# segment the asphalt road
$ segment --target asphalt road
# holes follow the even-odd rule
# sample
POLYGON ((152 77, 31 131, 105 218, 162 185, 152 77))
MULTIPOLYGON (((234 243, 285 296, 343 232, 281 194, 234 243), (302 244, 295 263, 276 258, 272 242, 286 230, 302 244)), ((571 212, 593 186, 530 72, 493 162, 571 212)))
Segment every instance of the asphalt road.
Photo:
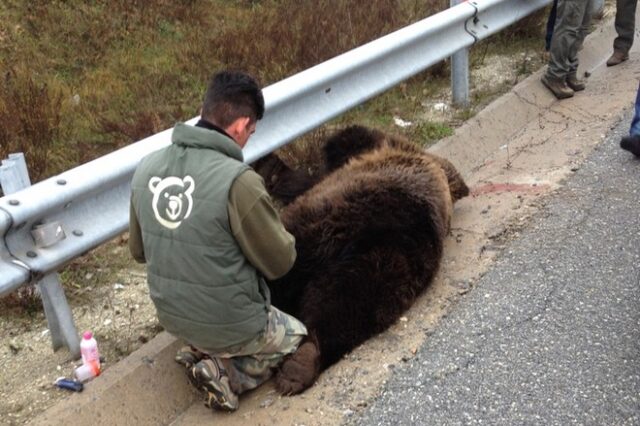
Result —
POLYGON ((376 402, 362 413, 345 418, 347 424, 370 425, 640 425, 640 161, 618 147, 620 136, 627 133, 631 116, 630 111, 564 185, 544 202, 545 206, 519 238, 509 243, 495 264, 442 322, 411 361, 396 368, 376 402))

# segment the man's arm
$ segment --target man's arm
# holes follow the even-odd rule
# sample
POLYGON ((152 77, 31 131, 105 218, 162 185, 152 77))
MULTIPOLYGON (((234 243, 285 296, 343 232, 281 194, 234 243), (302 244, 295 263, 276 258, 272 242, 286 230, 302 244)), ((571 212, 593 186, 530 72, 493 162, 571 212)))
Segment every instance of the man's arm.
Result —
POLYGON ((252 170, 248 170, 236 178, 230 190, 228 207, 231 229, 234 236, 248 260, 255 267, 268 279, 272 280, 280 277, 287 273, 292 267, 296 257, 295 244, 295 238, 289 233, 285 229, 260 176, 252 170))
POLYGON ((130 210, 129 233, 129 249, 132 256, 138 263, 146 263, 146 259, 144 253, 144 249, 143 245, 141 229, 132 203, 130 203, 130 210))

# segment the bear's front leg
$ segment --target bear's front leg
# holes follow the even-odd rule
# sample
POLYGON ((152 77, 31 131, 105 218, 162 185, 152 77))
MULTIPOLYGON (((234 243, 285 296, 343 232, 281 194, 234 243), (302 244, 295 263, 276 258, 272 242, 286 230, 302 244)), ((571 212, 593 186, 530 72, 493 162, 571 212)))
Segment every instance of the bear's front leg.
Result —
POLYGON ((317 340, 311 332, 308 338, 302 343, 294 353, 285 358, 276 377, 276 387, 279 392, 284 395, 292 395, 300 393, 307 389, 314 383, 318 376, 320 371, 320 351, 317 340))

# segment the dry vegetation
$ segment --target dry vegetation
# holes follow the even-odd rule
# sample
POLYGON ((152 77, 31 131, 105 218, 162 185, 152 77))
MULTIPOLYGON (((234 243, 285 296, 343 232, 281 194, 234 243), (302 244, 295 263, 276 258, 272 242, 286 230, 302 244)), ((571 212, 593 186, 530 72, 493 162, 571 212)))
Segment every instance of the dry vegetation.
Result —
MULTIPOLYGON (((202 92, 211 73, 223 68, 248 69, 267 85, 445 8, 449 0, 397 0, 343 1, 339 0, 291 1, 204 0, 158 1, 104 0, 88 1, 5 0, 0 5, 0 121, 0 159, 12 152, 25 152, 33 181, 55 174, 171 126, 174 122, 195 117, 202 92)), ((383 127, 393 124, 378 118, 380 111, 410 108, 409 116, 420 108, 419 102, 410 102, 420 93, 429 91, 428 73, 404 85, 402 91, 356 111, 358 120, 367 115, 372 123, 383 127)), ((420 131, 433 140, 448 134, 441 126, 424 126, 420 131)), ((538 20, 520 27, 538 35, 538 20)))

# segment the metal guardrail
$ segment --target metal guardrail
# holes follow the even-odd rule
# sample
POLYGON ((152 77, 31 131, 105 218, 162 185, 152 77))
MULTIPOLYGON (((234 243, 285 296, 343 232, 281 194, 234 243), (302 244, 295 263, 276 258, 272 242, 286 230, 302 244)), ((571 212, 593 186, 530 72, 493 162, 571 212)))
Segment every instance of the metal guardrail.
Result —
MULTIPOLYGON (((266 112, 244 153, 245 160, 250 163, 436 63, 517 21, 548 4, 552 0, 477 0, 465 2, 352 50, 265 88, 264 92, 266 112)), ((130 181, 138 163, 146 155, 169 144, 171 130, 167 130, 0 199, 0 296, 7 294, 27 282, 38 280, 62 267, 68 262, 127 230, 128 224, 130 181), (65 237, 51 245, 37 244, 34 229, 55 223, 63 229, 65 237)), ((197 117, 187 123, 194 124, 197 117)))

